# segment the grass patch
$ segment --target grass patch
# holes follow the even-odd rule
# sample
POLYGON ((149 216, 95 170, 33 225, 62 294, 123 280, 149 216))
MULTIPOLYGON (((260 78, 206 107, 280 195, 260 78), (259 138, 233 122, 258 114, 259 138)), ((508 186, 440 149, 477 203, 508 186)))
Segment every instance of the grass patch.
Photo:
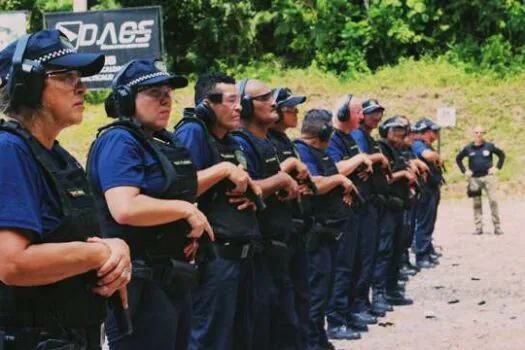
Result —
MULTIPOLYGON (((393 67, 385 67, 373 74, 359 75, 350 80, 343 80, 332 73, 325 73, 314 67, 307 69, 293 69, 281 70, 279 74, 263 74, 272 87, 286 86, 292 89, 294 93, 307 95, 309 100, 301 107, 302 112, 314 107, 332 109, 336 101, 341 95, 349 93, 366 98, 377 98, 386 108, 386 115, 405 114, 413 121, 423 116, 435 117, 437 108, 448 106, 456 108, 458 119, 457 128, 444 130, 442 140, 442 151, 447 161, 447 179, 451 186, 445 191, 452 196, 456 193, 464 192, 463 177, 455 165, 455 154, 472 138, 471 129, 477 124, 483 125, 487 130, 486 140, 497 143, 507 154, 506 164, 498 176, 505 184, 502 188, 504 192, 510 194, 520 192, 525 179, 523 172, 525 165, 525 156, 522 151, 521 136, 525 128, 525 100, 523 96, 525 85, 525 74, 502 79, 467 74, 462 67, 449 64, 443 59, 425 59, 418 61, 408 59, 393 67)), ((85 162, 88 148, 96 133, 96 129, 109 121, 104 114, 103 106, 99 104, 87 105, 84 121, 81 126, 73 127, 63 132, 59 139, 80 161, 85 162)), ((174 125, 182 113, 182 108, 193 104, 193 81, 190 86, 175 93, 172 123, 174 125)), ((292 137, 297 132, 291 131, 292 137)))

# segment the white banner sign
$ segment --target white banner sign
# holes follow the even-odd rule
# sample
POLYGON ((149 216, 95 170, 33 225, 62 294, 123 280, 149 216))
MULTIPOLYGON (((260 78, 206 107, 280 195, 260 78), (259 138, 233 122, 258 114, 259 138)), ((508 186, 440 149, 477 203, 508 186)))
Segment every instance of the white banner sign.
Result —
POLYGON ((441 127, 455 127, 456 123, 456 109, 454 108, 444 107, 442 108, 438 108, 437 111, 437 124, 441 127))
POLYGON ((27 14, 24 12, 0 12, 0 50, 4 49, 8 44, 17 39, 22 35, 26 34, 27 14))

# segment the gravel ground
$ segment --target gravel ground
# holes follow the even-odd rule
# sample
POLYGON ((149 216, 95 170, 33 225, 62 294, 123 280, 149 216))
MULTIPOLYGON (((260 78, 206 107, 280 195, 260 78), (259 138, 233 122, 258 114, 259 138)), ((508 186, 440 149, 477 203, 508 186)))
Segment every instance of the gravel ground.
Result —
POLYGON ((407 294, 416 301, 414 305, 400 307, 380 320, 385 326, 371 326, 369 333, 363 333, 362 340, 349 342, 333 342, 338 349, 462 349, 525 349, 525 302, 523 298, 525 291, 524 267, 525 259, 525 239, 521 230, 525 228, 525 200, 507 199, 499 203, 504 236, 495 236, 490 221, 488 203, 484 202, 485 216, 485 235, 474 237, 471 201, 443 202, 440 208, 435 237, 436 246, 441 246, 443 255, 439 266, 416 275, 407 285, 407 294), (435 318, 425 318, 430 312, 435 318))

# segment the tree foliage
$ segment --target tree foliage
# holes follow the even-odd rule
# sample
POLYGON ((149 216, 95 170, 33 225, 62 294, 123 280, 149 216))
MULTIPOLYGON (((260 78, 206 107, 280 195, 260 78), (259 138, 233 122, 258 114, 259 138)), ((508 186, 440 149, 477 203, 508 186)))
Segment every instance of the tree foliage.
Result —
MULTIPOLYGON (((212 69, 222 69, 278 59, 281 65, 292 67, 306 67, 313 64, 323 69, 346 75, 373 70, 385 65, 397 64, 401 58, 445 55, 451 62, 460 62, 473 71, 489 71, 500 76, 521 70, 525 62, 525 3, 521 0, 283 0, 158 0, 163 10, 164 41, 168 62, 181 72, 200 72, 212 69)), ((26 10, 31 12, 30 30, 39 29, 42 25, 42 12, 65 11, 72 9, 72 0, 0 0, 0 10, 26 10)), ((89 8, 96 9, 152 5, 148 0, 88 0, 89 8)))

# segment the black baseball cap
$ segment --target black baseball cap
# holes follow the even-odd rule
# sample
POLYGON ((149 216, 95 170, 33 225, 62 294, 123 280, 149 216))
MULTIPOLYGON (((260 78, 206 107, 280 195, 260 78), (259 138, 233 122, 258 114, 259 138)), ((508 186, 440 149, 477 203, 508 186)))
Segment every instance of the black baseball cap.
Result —
POLYGON ((415 123, 412 127, 412 131, 421 133, 427 130, 431 130, 436 132, 440 130, 442 128, 441 127, 429 118, 423 117, 415 123))
POLYGON ((379 104, 378 100, 374 99, 368 99, 362 103, 363 114, 370 114, 377 111, 384 111, 385 109, 384 107, 379 104))
POLYGON ((278 108, 287 107, 293 107, 303 103, 307 100, 305 96, 297 96, 293 95, 291 89, 284 87, 286 88, 277 88, 272 90, 275 101, 278 108))

